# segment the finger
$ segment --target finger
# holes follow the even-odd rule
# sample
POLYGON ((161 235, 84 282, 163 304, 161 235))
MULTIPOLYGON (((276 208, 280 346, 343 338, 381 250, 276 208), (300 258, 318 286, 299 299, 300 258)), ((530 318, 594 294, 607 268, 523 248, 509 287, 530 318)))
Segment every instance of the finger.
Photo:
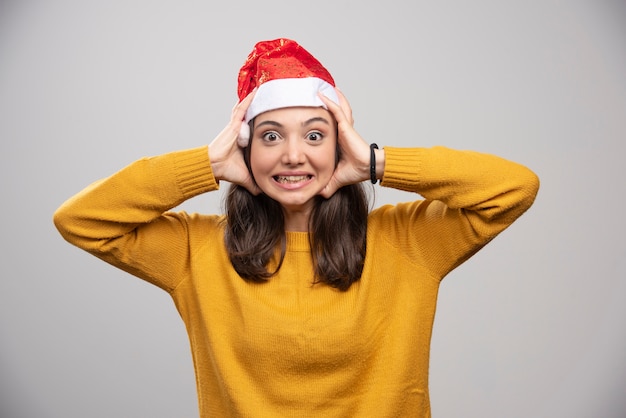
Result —
POLYGON ((341 107, 322 93, 318 91, 318 95, 327 108, 333 115, 339 124, 343 123, 347 123, 351 125, 350 121, 346 115, 341 107))
POLYGON ((250 129, 249 124, 244 121, 241 122, 241 127, 238 135, 237 140, 238 145, 242 148, 244 148, 248 145, 250 137, 250 129))
POLYGON ((320 192, 321 193, 318 194, 327 199, 331 197, 338 189, 338 188, 335 182, 331 180, 320 192))
POLYGON ((343 93, 339 88, 335 87, 335 90, 338 96, 339 100, 339 104, 351 125, 354 125, 354 120, 351 107, 347 99, 343 93))
POLYGON ((231 120, 236 121, 240 121, 244 120, 245 114, 255 95, 257 88, 255 87, 244 99, 239 102, 233 107, 231 120))
POLYGON ((251 180, 251 181, 244 184, 243 185, 252 195, 256 196, 260 194, 262 192, 261 191, 254 181, 251 180))
POLYGON ((235 124, 239 123, 238 129, 237 140, 238 145, 242 148, 244 148, 248 145, 250 136, 250 129, 248 123, 245 122, 245 115, 248 108, 254 97, 254 95, 257 89, 255 88, 252 92, 245 97, 241 102, 237 103, 233 109, 231 120, 231 124, 235 124))

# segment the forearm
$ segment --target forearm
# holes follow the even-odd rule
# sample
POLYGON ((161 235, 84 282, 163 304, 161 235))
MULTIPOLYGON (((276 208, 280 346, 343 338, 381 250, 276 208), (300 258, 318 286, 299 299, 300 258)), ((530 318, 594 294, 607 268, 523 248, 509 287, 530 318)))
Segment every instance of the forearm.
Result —
POLYGON ((178 205, 187 199, 207 191, 217 189, 217 185, 212 174, 206 147, 201 147, 138 160, 111 176, 92 184, 65 202, 54 214, 54 222, 62 236, 71 243, 87 250, 93 250, 95 246, 103 245, 103 241, 109 240, 126 234, 138 226, 152 221, 160 216, 166 211, 178 205))
POLYGON ((492 223, 498 232, 516 219, 532 205, 539 187, 539 180, 531 170, 517 163, 493 155, 474 152, 454 150, 442 147, 403 149, 386 147, 386 162, 382 185, 408 191, 416 192, 429 200, 439 200, 452 209, 462 209, 468 213, 470 220, 483 224, 492 223))

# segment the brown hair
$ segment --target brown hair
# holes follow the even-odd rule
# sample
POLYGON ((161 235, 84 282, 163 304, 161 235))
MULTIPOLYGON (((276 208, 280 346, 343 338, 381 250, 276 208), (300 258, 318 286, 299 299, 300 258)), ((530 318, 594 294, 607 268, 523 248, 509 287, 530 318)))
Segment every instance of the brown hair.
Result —
MULTIPOLYGON (((344 292, 356 281, 360 279, 365 257, 368 208, 368 200, 363 185, 359 183, 340 188, 328 199, 316 195, 309 223, 309 237, 315 277, 314 283, 325 283, 344 292)), ((225 211, 227 216, 225 243, 233 267, 242 278, 254 282, 265 282, 279 271, 286 252, 286 235, 284 227, 284 215, 281 205, 263 193, 255 196, 241 186, 231 184, 225 201, 225 211), (274 259, 276 267, 273 271, 268 271, 268 264, 274 259)), ((249 169, 250 144, 244 151, 244 156, 249 169)), ((338 146, 337 151, 337 161, 341 152, 338 146)))
MULTIPOLYGON (((347 290, 353 282, 359 280, 362 272, 365 255, 368 207, 367 197, 361 184, 354 184, 340 189, 327 199, 317 195, 310 219, 310 244, 316 282, 324 283, 341 290, 347 290)), ((284 216, 280 204, 264 194, 254 195, 244 188, 234 184, 230 186, 225 203, 227 218, 225 241, 229 257, 235 269, 243 279, 255 282, 265 282, 280 269, 286 251, 286 236, 284 228, 284 216), (280 249, 275 271, 268 271, 268 264, 277 253, 280 249)))

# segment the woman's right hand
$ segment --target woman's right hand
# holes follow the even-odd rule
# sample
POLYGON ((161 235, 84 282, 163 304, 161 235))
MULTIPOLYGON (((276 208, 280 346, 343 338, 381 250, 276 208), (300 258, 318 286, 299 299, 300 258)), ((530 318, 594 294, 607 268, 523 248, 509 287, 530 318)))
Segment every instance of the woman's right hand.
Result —
POLYGON ((242 129, 242 124, 245 124, 244 119, 245 114, 254 96, 256 88, 245 98, 234 106, 231 114, 231 118, 228 124, 209 145, 209 155, 215 180, 223 180, 244 187, 254 195, 260 194, 260 190, 254 181, 245 163, 244 158, 243 149, 238 143, 238 138, 242 129))

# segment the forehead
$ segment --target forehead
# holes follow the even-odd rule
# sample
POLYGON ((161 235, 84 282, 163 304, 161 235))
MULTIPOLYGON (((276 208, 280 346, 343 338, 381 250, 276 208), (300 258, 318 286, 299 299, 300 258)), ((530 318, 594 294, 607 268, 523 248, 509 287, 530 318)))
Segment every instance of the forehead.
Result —
POLYGON ((265 121, 274 121, 282 124, 293 123, 302 123, 314 118, 323 118, 330 124, 334 124, 334 119, 331 113, 326 109, 322 107, 288 107, 269 111, 259 114, 255 119, 255 125, 265 121))

